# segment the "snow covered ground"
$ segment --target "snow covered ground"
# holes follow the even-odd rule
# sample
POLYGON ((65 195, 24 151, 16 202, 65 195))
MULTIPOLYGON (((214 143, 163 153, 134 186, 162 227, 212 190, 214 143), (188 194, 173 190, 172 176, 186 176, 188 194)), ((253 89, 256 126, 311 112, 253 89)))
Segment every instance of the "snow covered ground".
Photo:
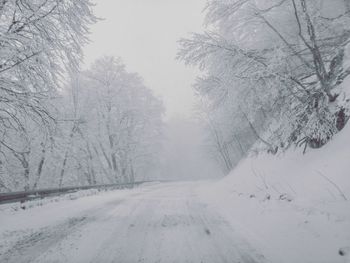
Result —
POLYGON ((236 226, 255 248, 259 249, 270 262, 283 263, 326 263, 349 262, 350 258, 339 256, 339 248, 349 252, 350 242, 350 148, 350 125, 346 126, 329 144, 318 150, 310 150, 303 156, 299 149, 278 156, 262 155, 257 157, 251 156, 242 161, 234 171, 226 178, 216 183, 202 187, 199 191, 203 201, 209 203, 211 207, 217 209, 232 225, 236 226))
POLYGON ((15 211, 7 208, 0 211, 0 262, 12 262, 16 263, 27 262, 120 262, 124 263, 145 262, 151 263, 156 262, 191 262, 195 263, 199 262, 216 263, 227 262, 256 263, 265 262, 264 257, 239 235, 234 226, 198 200, 197 192, 198 186, 207 184, 210 182, 185 182, 175 183, 150 184, 131 190, 118 190, 80 198, 73 200, 61 200, 55 203, 48 203, 28 209, 15 211))
POLYGON ((24 210, 18 205, 11 204, 0 206, 0 262, 172 262, 297 263, 346 263, 348 257, 339 255, 340 248, 345 253, 350 253, 350 182, 349 177, 350 135, 350 124, 329 143, 320 150, 311 150, 303 156, 298 149, 279 156, 263 155, 247 158, 225 179, 218 181, 163 183, 148 184, 134 189, 105 192, 81 192, 67 196, 28 203, 24 210))

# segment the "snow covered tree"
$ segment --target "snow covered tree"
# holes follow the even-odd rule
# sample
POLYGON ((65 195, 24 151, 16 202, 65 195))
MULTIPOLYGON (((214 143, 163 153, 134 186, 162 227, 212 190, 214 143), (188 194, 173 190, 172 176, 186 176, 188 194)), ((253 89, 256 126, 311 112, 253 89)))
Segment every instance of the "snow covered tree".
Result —
MULTIPOLYGON (((49 134, 55 127, 57 119, 56 113, 51 100, 59 95, 57 91, 62 87, 65 73, 77 70, 82 54, 82 47, 87 42, 88 26, 96 21, 91 9, 92 5, 90 0, 5 0, 0 2, 0 137, 0 150, 2 154, 1 161, 7 167, 21 167, 23 176, 18 183, 26 189, 30 189, 30 178, 32 173, 30 168, 33 157, 39 155, 45 151, 41 145, 46 143, 32 139, 39 136, 50 138, 49 134)), ((7 181, 11 184, 18 182, 9 173, 7 181)), ((39 172, 42 166, 42 161, 39 161, 39 172)))
POLYGON ((104 57, 96 61, 89 70, 81 73, 78 77, 74 77, 71 85, 74 95, 70 97, 70 106, 64 111, 68 113, 65 118, 73 121, 63 123, 65 132, 62 143, 64 149, 61 158, 61 166, 59 174, 60 184, 69 184, 73 178, 65 175, 75 174, 81 179, 83 184, 134 182, 137 176, 145 176, 147 171, 156 162, 161 140, 163 105, 144 84, 142 80, 138 74, 127 72, 121 60, 113 57, 104 57))
MULTIPOLYGON (((343 103, 340 87, 343 80, 350 72, 344 61, 350 37, 349 33, 350 17, 346 8, 346 1, 336 0, 329 5, 328 1, 284 0, 258 1, 217 0, 209 2, 206 9, 207 13, 205 21, 208 29, 204 34, 193 34, 191 38, 180 40, 181 47, 178 57, 191 65, 197 65, 205 72, 195 85, 200 97, 205 98, 217 109, 228 103, 232 105, 232 115, 227 114, 227 123, 230 118, 243 118, 255 135, 254 137, 267 147, 270 151, 275 152, 278 148, 284 149, 293 144, 314 147, 319 147, 326 143, 346 122, 349 106, 343 103)), ((239 123, 234 129, 240 130, 239 123)))

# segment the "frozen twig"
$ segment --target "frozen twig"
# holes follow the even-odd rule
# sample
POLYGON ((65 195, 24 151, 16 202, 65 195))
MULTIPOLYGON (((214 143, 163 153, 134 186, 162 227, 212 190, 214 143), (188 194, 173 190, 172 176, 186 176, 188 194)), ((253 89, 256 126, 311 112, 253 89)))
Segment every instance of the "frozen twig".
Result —
POLYGON ((329 179, 329 178, 319 171, 317 171, 319 174, 321 176, 331 184, 337 189, 341 197, 346 201, 348 201, 347 197, 346 196, 339 186, 336 183, 329 179))

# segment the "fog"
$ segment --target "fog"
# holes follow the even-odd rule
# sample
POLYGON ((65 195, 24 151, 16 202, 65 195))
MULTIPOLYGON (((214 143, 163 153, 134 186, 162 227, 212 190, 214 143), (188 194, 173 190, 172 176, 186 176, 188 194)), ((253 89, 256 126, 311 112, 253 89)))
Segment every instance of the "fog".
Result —
POLYGON ((148 0, 108 1, 96 1, 96 15, 104 19, 91 27, 91 42, 85 49, 85 67, 89 65, 97 58, 104 55, 112 55, 121 57, 129 70, 138 72, 143 78, 147 86, 151 89, 162 99, 165 109, 164 119, 165 123, 164 142, 161 162, 148 176, 152 178, 157 174, 160 179, 169 180, 186 180, 206 178, 217 178, 221 172, 208 157, 203 148, 204 131, 200 125, 194 121, 194 107, 196 100, 192 86, 198 73, 197 69, 186 66, 181 62, 175 59, 178 48, 178 40, 191 32, 202 31, 203 15, 201 11, 205 5, 205 0, 179 1, 165 0, 148 0))
POLYGON ((206 4, 205 0, 129 0, 98 0, 94 9, 97 16, 104 19, 91 26, 90 44, 84 48, 85 60, 85 66, 89 66, 95 59, 105 55, 110 55, 121 57, 129 70, 137 72, 144 78, 146 85, 154 91, 163 100, 166 110, 166 118, 180 114, 187 117, 191 116, 195 100, 192 85, 199 71, 192 67, 186 67, 182 62, 175 59, 179 46, 177 42, 181 38, 186 36, 190 32, 202 31, 203 17, 202 10, 206 4))
POLYGON ((350 182, 349 178, 350 132, 350 0, 31 0, 0 0, 0 262, 15 263, 143 262, 214 263, 230 262, 251 263, 281 262, 286 263, 350 262, 350 182))
POLYGON ((156 170, 157 175, 160 180, 189 180, 212 179, 223 177, 219 166, 214 163, 210 158, 208 151, 205 147, 204 143, 205 139, 205 133, 199 122, 193 118, 188 118, 181 116, 174 116, 168 120, 166 124, 164 142, 159 166, 156 170))

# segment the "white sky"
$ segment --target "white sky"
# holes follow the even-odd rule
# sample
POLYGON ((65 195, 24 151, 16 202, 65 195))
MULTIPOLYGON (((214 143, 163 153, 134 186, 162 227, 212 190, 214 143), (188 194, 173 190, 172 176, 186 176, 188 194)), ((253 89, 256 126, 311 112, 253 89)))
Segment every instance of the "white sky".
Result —
POLYGON ((120 56, 124 61, 129 71, 137 72, 144 78, 146 85, 154 90, 156 95, 160 96, 163 100, 167 111, 167 117, 178 115, 190 116, 194 102, 194 94, 191 86, 198 72, 193 68, 187 67, 180 61, 175 60, 178 45, 177 40, 182 37, 186 37, 189 32, 202 32, 203 9, 207 0, 95 0, 97 4, 95 8, 95 14, 104 19, 92 27, 91 43, 85 49, 85 61, 87 66, 97 58, 106 55, 120 56))

